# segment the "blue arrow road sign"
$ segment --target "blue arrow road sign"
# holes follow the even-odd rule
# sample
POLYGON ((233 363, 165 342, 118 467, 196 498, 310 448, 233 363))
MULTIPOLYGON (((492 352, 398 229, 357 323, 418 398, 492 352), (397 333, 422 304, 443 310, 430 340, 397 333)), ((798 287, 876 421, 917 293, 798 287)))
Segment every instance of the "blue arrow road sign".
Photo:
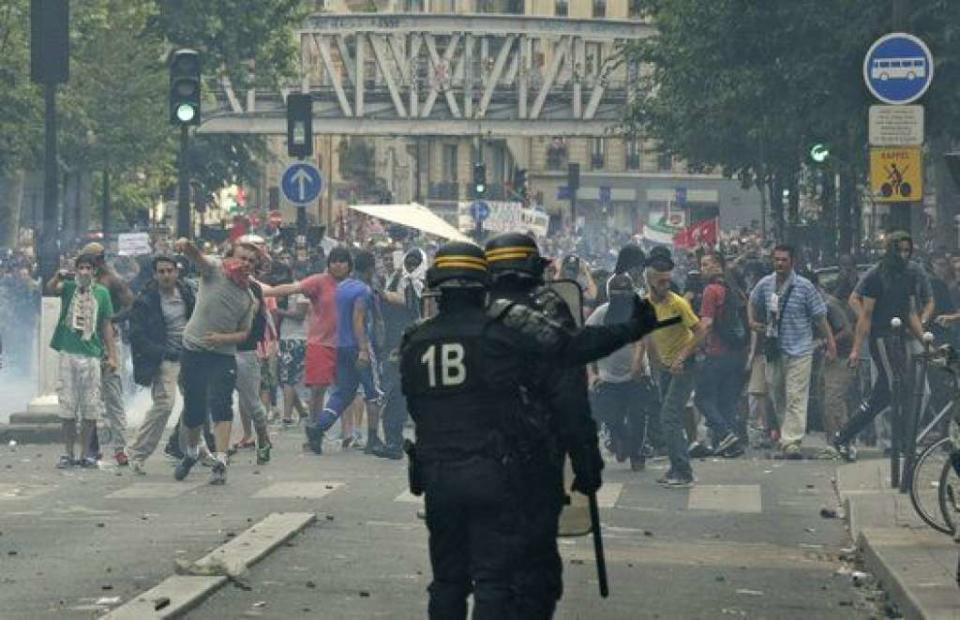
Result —
POLYGON ((476 201, 471 204, 471 214, 474 220, 479 221, 483 221, 489 217, 489 205, 483 201, 476 201))
POLYGON ((881 101, 888 104, 908 104, 920 98, 930 86, 934 71, 934 66, 932 54, 924 42, 915 36, 904 33, 892 33, 883 36, 872 44, 864 59, 863 74, 866 85, 872 94, 881 101))
POLYGON ((316 200, 320 194, 323 186, 322 178, 319 170, 313 164, 306 162, 294 162, 285 169, 281 176, 280 183, 281 191, 287 200, 295 204, 309 204, 316 200))

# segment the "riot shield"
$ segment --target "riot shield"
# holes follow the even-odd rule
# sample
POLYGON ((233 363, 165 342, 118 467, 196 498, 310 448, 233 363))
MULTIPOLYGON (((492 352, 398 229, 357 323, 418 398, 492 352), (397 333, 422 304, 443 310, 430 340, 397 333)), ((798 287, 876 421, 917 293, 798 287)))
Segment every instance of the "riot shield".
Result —
MULTIPOLYGON (((559 523, 559 536, 585 536, 592 532, 588 497, 578 492, 570 491, 573 479, 573 471, 569 460, 565 458, 564 467, 564 488, 566 495, 566 504, 562 511, 559 523)), ((583 324, 583 302, 582 289, 576 281, 570 280, 556 280, 547 282, 548 287, 562 297, 569 307, 571 312, 578 327, 583 324)))

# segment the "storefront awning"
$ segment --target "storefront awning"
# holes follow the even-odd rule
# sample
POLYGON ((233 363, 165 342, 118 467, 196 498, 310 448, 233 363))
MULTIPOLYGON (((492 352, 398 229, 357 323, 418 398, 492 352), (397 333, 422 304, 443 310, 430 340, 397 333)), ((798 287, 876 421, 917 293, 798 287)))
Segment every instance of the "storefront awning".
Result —
POLYGON ((350 209, 370 216, 419 230, 427 234, 453 241, 459 241, 474 242, 472 240, 442 218, 431 211, 426 207, 417 203, 399 204, 351 205, 350 209))

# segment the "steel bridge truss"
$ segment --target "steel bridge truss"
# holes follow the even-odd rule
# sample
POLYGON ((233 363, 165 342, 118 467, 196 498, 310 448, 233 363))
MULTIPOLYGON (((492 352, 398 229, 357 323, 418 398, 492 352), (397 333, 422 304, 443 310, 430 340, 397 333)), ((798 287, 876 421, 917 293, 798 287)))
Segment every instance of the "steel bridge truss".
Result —
POLYGON ((494 15, 377 14, 317 14, 299 31, 301 80, 277 92, 250 89, 241 99, 227 78, 221 78, 217 90, 217 110, 203 109, 202 133, 285 134, 286 128, 284 101, 289 92, 310 92, 314 101, 314 131, 318 134, 433 136, 439 135, 530 136, 597 136, 609 134, 617 124, 636 84, 637 68, 619 60, 621 45, 655 34, 652 26, 640 22, 494 15))

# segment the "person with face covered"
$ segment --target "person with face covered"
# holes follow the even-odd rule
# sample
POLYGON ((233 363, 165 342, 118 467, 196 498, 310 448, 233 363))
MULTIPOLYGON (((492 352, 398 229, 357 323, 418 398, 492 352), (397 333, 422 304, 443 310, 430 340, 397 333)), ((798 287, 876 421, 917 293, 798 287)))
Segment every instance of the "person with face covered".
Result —
MULTIPOLYGON (((632 471, 640 471, 644 468, 645 460, 643 453, 647 424, 643 402, 647 396, 642 382, 646 372, 645 354, 642 342, 638 341, 627 345, 588 367, 593 406, 598 419, 604 422, 610 431, 614 453, 619 462, 629 458, 632 471)), ((609 301, 597 307, 587 320, 586 325, 611 325, 628 322, 634 309, 636 295, 634 282, 629 275, 623 273, 612 276, 607 285, 609 301)))
POLYGON ((62 297, 60 316, 50 346, 59 353, 59 378, 57 390, 65 449, 57 464, 61 470, 76 466, 96 467, 96 455, 88 452, 77 461, 75 452, 78 419, 81 426, 81 444, 85 449, 89 444, 104 406, 101 396, 101 359, 105 359, 102 368, 113 373, 117 370, 118 360, 112 323, 113 309, 108 289, 95 282, 96 257, 86 254, 77 257, 75 264, 76 274, 72 279, 64 272, 58 272, 47 284, 48 293, 62 297))
POLYGON ((200 274, 200 282, 194 312, 184 328, 180 376, 184 402, 184 411, 181 422, 185 427, 185 455, 175 469, 175 479, 184 480, 200 456, 201 431, 208 416, 212 417, 215 442, 215 462, 211 469, 210 484, 226 484, 228 450, 233 417, 232 395, 237 381, 237 346, 248 338, 258 305, 250 286, 250 277, 257 263, 259 252, 257 246, 240 243, 233 248, 232 256, 221 260, 205 255, 188 239, 179 239, 175 247, 195 264, 200 274))
POLYGON ((908 268, 913 250, 912 238, 905 232, 897 231, 888 236, 886 251, 881 261, 865 275, 859 288, 861 297, 853 346, 848 358, 851 367, 857 367, 861 344, 868 339, 870 355, 878 372, 869 396, 862 402, 847 424, 833 437, 833 447, 848 461, 856 460, 856 453, 851 443, 862 430, 883 410, 890 404, 892 381, 896 372, 905 377, 910 366, 907 338, 896 338, 890 320, 898 317, 917 339, 922 339, 923 327, 916 311, 917 303, 916 293, 920 285, 916 280, 916 272, 908 268))

